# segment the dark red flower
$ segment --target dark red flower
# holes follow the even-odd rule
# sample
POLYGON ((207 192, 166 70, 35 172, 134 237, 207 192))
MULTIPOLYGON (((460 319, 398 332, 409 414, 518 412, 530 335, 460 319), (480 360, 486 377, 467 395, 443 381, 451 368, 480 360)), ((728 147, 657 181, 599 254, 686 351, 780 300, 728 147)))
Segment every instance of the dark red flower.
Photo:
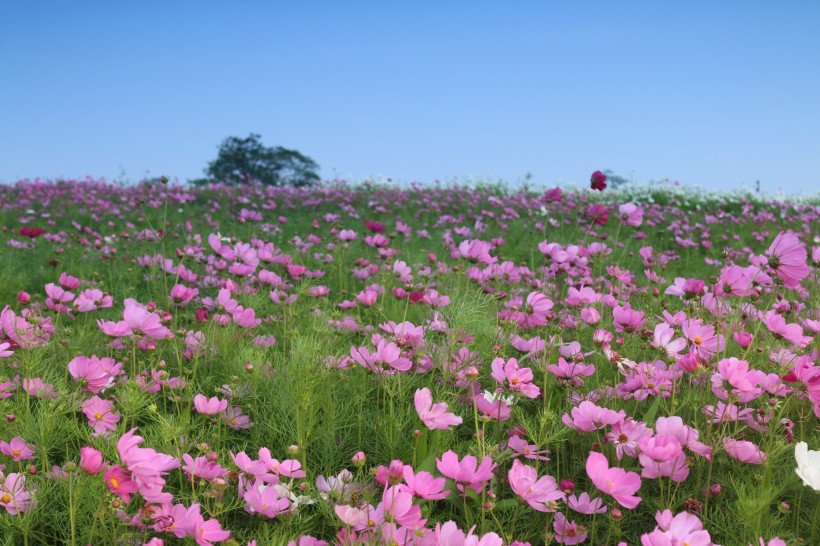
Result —
POLYGON ((47 233, 44 229, 25 226, 21 228, 19 232, 20 236, 30 237, 33 238, 41 235, 47 233))
POLYGON ((600 204, 591 204, 587 210, 587 214, 592 220, 596 224, 601 225, 605 225, 608 220, 610 212, 608 208, 604 205, 600 204))
POLYGON ((410 292, 409 297, 411 303, 416 303, 420 301, 424 298, 425 294, 424 292, 418 291, 413 291, 415 292, 410 292))
POLYGON ((591 176, 590 182, 591 184, 591 188, 595 190, 602 191, 607 187, 606 180, 607 182, 607 177, 600 171, 595 171, 591 176))
POLYGON ((364 224, 367 228, 373 232, 377 233, 381 233, 385 231, 385 227, 382 223, 366 220, 364 220, 364 224))

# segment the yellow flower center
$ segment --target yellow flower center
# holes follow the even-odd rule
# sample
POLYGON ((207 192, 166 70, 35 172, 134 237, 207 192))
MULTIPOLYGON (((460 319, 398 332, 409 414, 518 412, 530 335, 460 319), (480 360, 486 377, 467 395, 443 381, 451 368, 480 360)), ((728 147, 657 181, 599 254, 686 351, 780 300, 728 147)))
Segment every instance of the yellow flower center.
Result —
POLYGON ((237 420, 236 419, 232 419, 229 421, 229 425, 230 424, 235 426, 237 424, 237 420))
POLYGON ((99 412, 97 412, 94 417, 95 417, 96 421, 97 419, 98 421, 103 419, 103 414, 99 412))
POLYGON ((699 346, 700 345, 703 343, 703 339, 700 337, 698 336, 693 339, 694 343, 699 346))
POLYGON ((12 456, 15 457, 19 457, 21 454, 20 450, 12 450, 12 456))
POLYGON ((110 481, 114 489, 118 489, 119 487, 119 483, 117 479, 112 477, 111 479, 110 477, 110 481))
POLYGON ((11 501, 11 497, 9 494, 5 493, 1 496, 0 497, 0 504, 7 504, 11 501))

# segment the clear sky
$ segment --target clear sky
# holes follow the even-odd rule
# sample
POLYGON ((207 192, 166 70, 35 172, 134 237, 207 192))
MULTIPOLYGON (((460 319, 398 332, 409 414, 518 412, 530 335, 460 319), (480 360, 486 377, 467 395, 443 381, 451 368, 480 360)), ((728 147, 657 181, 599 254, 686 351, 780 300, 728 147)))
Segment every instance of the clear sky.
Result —
POLYGON ((529 172, 539 184, 585 183, 593 169, 609 169, 640 182, 667 177, 688 184, 727 190, 759 179, 765 191, 820 192, 820 1, 486 1, 188 1, 92 2, 3 0, 0 4, 0 181, 11 182, 23 177, 90 176, 133 180, 163 174, 186 179, 200 177, 224 137, 259 132, 265 145, 295 148, 320 163, 322 177, 360 180, 373 175, 422 182, 474 176, 518 182, 529 172))

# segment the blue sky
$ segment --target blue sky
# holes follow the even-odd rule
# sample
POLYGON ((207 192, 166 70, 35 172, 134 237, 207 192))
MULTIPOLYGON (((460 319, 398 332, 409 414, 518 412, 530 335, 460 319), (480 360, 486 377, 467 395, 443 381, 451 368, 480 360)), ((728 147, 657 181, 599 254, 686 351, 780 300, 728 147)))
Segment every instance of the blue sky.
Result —
POLYGON ((294 148, 318 161, 323 177, 360 180, 373 175, 422 182, 475 176, 517 182, 530 172, 536 184, 585 183, 593 170, 608 169, 641 182, 663 178, 725 190, 760 180, 764 191, 820 192, 820 2, 632 2, 626 1, 526 2, 438 1, 394 2, 382 1, 204 2, 4 2, 0 7, 0 181, 11 182, 23 177, 97 177, 139 179, 148 172, 186 179, 199 177, 224 137, 259 132, 265 144, 294 148))

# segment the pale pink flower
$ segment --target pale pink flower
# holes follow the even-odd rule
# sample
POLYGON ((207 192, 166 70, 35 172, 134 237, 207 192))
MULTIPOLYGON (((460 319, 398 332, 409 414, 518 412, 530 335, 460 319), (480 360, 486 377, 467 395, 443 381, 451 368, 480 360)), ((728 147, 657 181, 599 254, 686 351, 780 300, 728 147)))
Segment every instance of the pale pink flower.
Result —
POLYGON ((430 390, 427 387, 417 390, 414 396, 414 401, 416 410, 420 418, 428 429, 438 429, 449 430, 452 426, 456 426, 462 423, 462 418, 446 411, 448 407, 444 402, 433 404, 430 390))
POLYGON ((605 493, 613 496, 617 502, 626 508, 633 509, 641 502, 641 498, 633 495, 641 486, 641 479, 639 475, 633 472, 627 472, 617 467, 609 467, 606 457, 602 454, 597 452, 590 452, 586 464, 586 471, 596 488, 605 493))
POLYGON ((557 506, 557 501, 565 499, 565 495, 558 487, 556 480, 551 476, 543 476, 539 479, 535 468, 521 463, 519 459, 515 459, 511 469, 508 474, 508 479, 512 490, 518 497, 526 502, 534 509, 543 512, 554 512, 557 506))

